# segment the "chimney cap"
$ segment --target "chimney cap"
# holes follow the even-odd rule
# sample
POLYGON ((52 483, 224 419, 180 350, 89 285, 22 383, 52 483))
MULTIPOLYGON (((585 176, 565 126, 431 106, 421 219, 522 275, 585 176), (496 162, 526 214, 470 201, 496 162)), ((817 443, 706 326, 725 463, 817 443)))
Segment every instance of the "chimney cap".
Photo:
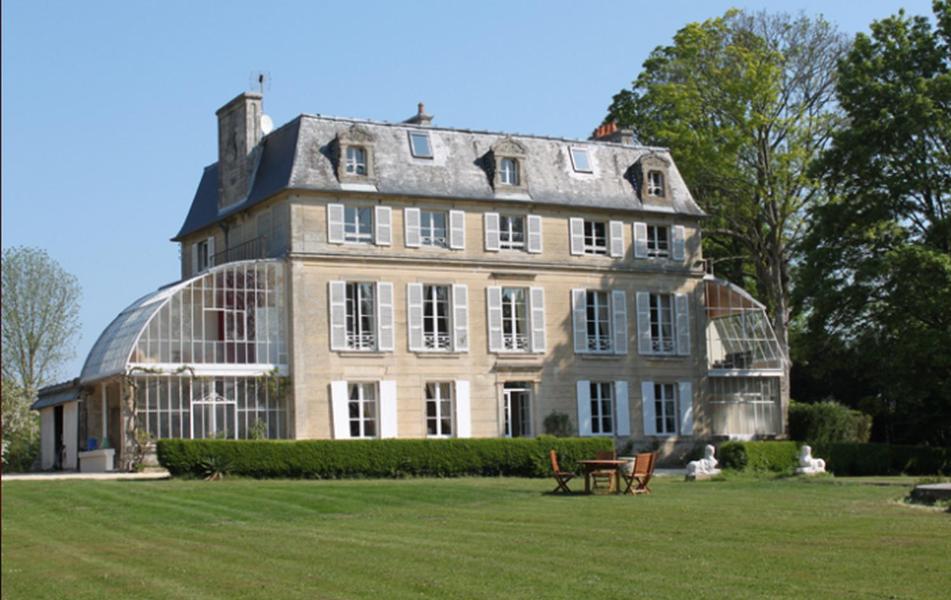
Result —
POLYGON ((404 123, 424 126, 428 126, 432 123, 433 116, 425 113, 425 107, 424 102, 420 101, 417 106, 417 113, 404 121, 404 123))
POLYGON ((242 92, 218 109, 215 114, 218 115, 227 111, 238 104, 250 101, 259 101, 263 99, 263 95, 258 92, 242 92))
POLYGON ((620 143, 626 145, 634 145, 634 134, 632 129, 626 128, 619 128, 615 120, 600 124, 592 133, 589 140, 596 141, 603 141, 620 143))

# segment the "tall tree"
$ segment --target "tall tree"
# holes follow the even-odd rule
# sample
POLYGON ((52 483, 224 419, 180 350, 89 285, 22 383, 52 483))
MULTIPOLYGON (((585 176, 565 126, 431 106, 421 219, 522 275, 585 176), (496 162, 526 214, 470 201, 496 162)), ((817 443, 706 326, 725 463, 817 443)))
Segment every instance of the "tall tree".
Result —
POLYGON ((4 249, 2 255, 2 306, 0 310, 2 341, 2 379, 11 381, 24 390, 28 398, 32 398, 40 387, 51 382, 64 362, 72 356, 75 338, 79 328, 78 318, 81 292, 77 279, 66 271, 42 249, 14 247, 4 249))
POLYGON ((855 366, 848 387, 859 392, 841 400, 875 410, 880 436, 895 441, 951 444, 951 9, 946 1, 934 2, 936 27, 924 16, 909 18, 902 13, 872 24, 870 34, 859 34, 849 55, 841 62, 837 98, 849 118, 817 165, 831 198, 814 210, 814 228, 806 243, 808 252, 798 291, 806 303, 808 322, 801 349, 812 380, 824 379, 832 355, 855 366))
POLYGON ((826 20, 730 10, 722 17, 688 25, 675 34, 673 45, 654 49, 631 88, 616 95, 605 119, 632 128, 641 142, 670 147, 697 201, 714 218, 706 230, 705 255, 726 264, 717 270, 749 287, 768 305, 774 328, 784 347, 788 346, 788 327, 791 314, 790 265, 798 256, 799 245, 807 225, 803 213, 823 192, 809 172, 809 166, 826 144, 838 120, 833 101, 836 63, 847 47, 847 40, 826 20))

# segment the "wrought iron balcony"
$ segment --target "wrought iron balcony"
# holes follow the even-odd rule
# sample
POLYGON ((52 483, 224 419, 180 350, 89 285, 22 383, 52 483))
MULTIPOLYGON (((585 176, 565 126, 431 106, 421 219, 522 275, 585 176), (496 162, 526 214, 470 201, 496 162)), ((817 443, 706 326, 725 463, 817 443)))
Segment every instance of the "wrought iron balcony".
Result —
POLYGON ((259 259, 268 257, 268 245, 266 236, 259 236, 215 254, 213 260, 213 265, 219 265, 231 262, 246 260, 259 259))

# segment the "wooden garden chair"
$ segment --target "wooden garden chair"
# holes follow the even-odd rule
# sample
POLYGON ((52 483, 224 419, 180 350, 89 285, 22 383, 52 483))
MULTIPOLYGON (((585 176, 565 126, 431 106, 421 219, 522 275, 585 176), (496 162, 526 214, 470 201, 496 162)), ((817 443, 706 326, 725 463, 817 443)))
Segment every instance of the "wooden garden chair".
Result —
MULTIPOLYGON (((617 468, 612 469, 593 470, 590 474, 593 489, 599 488, 599 481, 606 481, 608 486, 609 491, 614 491, 617 487, 617 468)), ((596 460, 616 460, 616 450, 599 450, 596 454, 596 460)))
POLYGON ((625 494, 651 494, 648 484, 653 475, 657 452, 649 452, 647 453, 640 453, 635 456, 635 461, 633 469, 630 476, 622 472, 626 485, 625 494))
POLYGON ((577 475, 571 472, 561 471, 558 464, 557 455, 556 451, 553 448, 550 452, 550 458, 552 471, 557 483, 557 487, 552 492, 554 493, 559 492, 570 493, 567 483, 577 475))

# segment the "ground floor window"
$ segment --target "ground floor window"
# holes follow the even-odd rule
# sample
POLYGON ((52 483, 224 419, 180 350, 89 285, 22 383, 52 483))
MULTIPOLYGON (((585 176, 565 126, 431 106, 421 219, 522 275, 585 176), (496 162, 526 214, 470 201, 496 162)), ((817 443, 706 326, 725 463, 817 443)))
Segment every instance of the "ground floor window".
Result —
POLYGON ((774 435, 781 431, 781 377, 709 377, 706 382, 705 397, 709 407, 711 428, 713 435, 743 436, 774 435))
POLYGON ((427 383, 425 387, 426 399, 426 411, 427 435, 431 437, 448 437, 453 435, 452 384, 447 382, 441 383, 427 383))
POLYGON ((350 434, 350 438, 373 438, 377 436, 377 404, 376 383, 350 383, 348 387, 350 434))
POLYGON ((614 432, 613 421, 613 383, 609 382, 590 382, 590 389, 591 419, 592 434, 611 434, 614 432))
POLYGON ((174 375, 150 375, 134 378, 136 415, 139 426, 154 439, 169 438, 277 439, 288 437, 286 403, 272 384, 264 377, 182 377, 174 375))
POLYGON ((656 434, 672 434, 676 433, 676 424, 677 420, 676 411, 676 401, 677 385, 670 383, 656 383, 654 387, 656 430, 656 434))
POLYGON ((531 435, 530 416, 531 384, 526 382, 506 382, 503 388, 504 433, 506 437, 522 437, 531 435))

